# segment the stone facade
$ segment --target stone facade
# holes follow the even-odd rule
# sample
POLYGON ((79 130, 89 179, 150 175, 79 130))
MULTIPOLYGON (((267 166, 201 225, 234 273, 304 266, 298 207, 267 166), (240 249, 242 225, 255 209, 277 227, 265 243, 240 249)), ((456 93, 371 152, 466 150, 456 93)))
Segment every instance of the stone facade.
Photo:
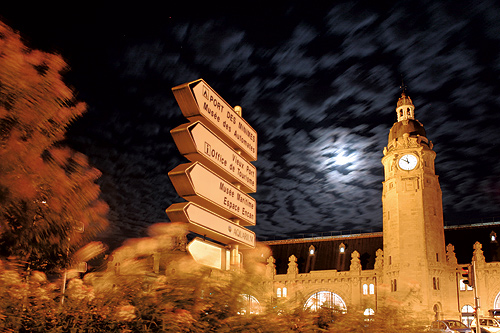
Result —
MULTIPOLYGON (((396 109, 398 121, 391 128, 387 145, 383 150, 382 162, 385 176, 382 195, 383 213, 383 246, 366 252, 358 241, 359 249, 352 248, 355 240, 372 237, 371 247, 381 235, 340 237, 332 237, 328 239, 290 240, 279 242, 267 242, 274 255, 267 262, 267 275, 275 297, 286 297, 291 301, 313 308, 328 299, 338 306, 349 308, 360 308, 375 311, 381 306, 392 305, 420 314, 425 320, 442 319, 460 319, 467 320, 468 306, 474 307, 474 292, 461 282, 461 268, 464 263, 457 260, 455 247, 463 244, 445 244, 441 191, 434 165, 435 155, 432 142, 428 140, 423 126, 415 117, 415 108, 409 96, 403 92, 396 109), (298 248, 297 243, 310 244, 321 245, 323 253, 328 252, 328 263, 322 263, 319 259, 320 253, 315 254, 315 246, 309 245, 312 252, 302 257, 297 253, 288 256, 288 267, 286 273, 276 266, 277 262, 283 267, 286 253, 298 248), (352 247, 347 252, 345 243, 352 247), (321 242, 330 242, 330 248, 321 242), (299 257, 303 259, 299 270, 299 257), (313 266, 321 266, 319 270, 313 266)), ((486 262, 481 243, 476 242, 470 256, 475 262, 477 281, 476 291, 481 300, 480 314, 487 315, 489 310, 500 306, 500 261, 486 262)), ((496 244, 496 233, 491 231, 491 242, 496 244)), ((497 230, 500 224, 491 225, 491 230, 497 230)))

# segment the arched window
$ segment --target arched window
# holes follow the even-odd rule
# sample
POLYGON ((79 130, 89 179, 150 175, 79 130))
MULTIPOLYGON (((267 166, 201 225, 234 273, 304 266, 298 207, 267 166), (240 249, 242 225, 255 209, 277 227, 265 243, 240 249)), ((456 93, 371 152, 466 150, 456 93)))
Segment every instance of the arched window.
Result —
POLYGON ((362 291, 363 295, 368 295, 368 286, 367 284, 363 284, 362 289, 362 291))
POLYGON ((328 291, 320 291, 311 295, 307 300, 303 308, 310 310, 315 311, 321 308, 329 308, 337 310, 344 312, 346 311, 346 307, 345 303, 342 298, 338 295, 332 292, 328 291))
POLYGON ((470 286, 465 284, 463 279, 461 279, 459 283, 460 287, 460 291, 464 291, 466 290, 470 291, 474 289, 470 286))
POLYGON ((287 289, 285 286, 282 290, 282 295, 283 297, 287 297, 287 289))
POLYGON ((462 317, 462 321, 465 325, 470 326, 471 323, 474 318, 474 308, 470 305, 466 305, 462 307, 461 312, 462 317))
POLYGON ((374 288, 374 284, 370 284, 369 287, 369 294, 373 295, 375 292, 374 288))
POLYGON ((373 316, 375 313, 375 311, 372 311, 374 310, 369 308, 364 310, 366 311, 362 313, 366 316, 373 316))
POLYGON ((281 288, 277 288, 277 297, 281 297, 282 295, 282 293, 281 288))
POLYGON ((438 290, 440 289, 439 286, 439 278, 435 277, 433 277, 433 288, 434 290, 438 290))
POLYGON ((392 280, 391 281, 391 292, 393 292, 397 291, 397 281, 398 280, 394 279, 392 280))
POLYGON ((241 310, 237 313, 241 315, 252 314, 259 314, 261 311, 260 304, 256 298, 254 296, 246 294, 241 294, 240 297, 241 305, 241 310))
POLYGON ((363 314, 366 316, 373 316, 375 313, 373 309, 372 308, 369 308, 365 309, 363 314))
POLYGON ((365 318, 364 321, 373 321, 373 317, 375 313, 373 309, 369 308, 367 308, 366 310, 365 308, 363 315, 364 313, 365 318))
POLYGON ((499 292, 496 297, 494 302, 493 309, 500 309, 500 292, 499 292))

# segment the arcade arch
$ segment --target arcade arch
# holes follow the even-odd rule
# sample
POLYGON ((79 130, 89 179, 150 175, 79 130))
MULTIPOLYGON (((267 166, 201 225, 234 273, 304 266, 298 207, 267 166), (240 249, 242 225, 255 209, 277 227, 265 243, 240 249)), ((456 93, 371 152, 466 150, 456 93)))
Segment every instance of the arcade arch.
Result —
POLYGON ((243 315, 248 314, 259 314, 261 311, 261 307, 259 302, 256 297, 246 294, 242 294, 240 295, 241 301, 241 305, 242 307, 238 313, 243 315))
POLYGON ((322 290, 324 291, 319 291, 312 294, 307 300, 304 305, 304 308, 310 310, 315 311, 323 307, 327 307, 328 308, 341 310, 344 313, 347 309, 346 305, 343 299, 337 294, 330 291, 322 290))

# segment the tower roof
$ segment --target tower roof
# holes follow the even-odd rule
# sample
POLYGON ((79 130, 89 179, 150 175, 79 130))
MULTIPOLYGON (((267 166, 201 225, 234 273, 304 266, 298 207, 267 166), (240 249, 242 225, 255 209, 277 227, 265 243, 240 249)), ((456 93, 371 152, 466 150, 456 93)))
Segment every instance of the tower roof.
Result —
POLYGON ((403 91, 400 98, 399 99, 397 103, 397 108, 401 107, 402 106, 410 106, 414 107, 414 106, 410 97, 406 95, 405 91, 403 91))
POLYGON ((415 108, 411 99, 407 94, 405 86, 403 84, 403 90, 401 96, 398 100, 396 109, 397 121, 393 126, 390 131, 389 136, 389 142, 403 136, 406 132, 410 136, 417 136, 417 135, 426 137, 426 133, 424 127, 419 121, 415 119, 415 108))
POLYGON ((400 121, 395 123, 391 129, 389 135, 388 142, 390 142, 394 139, 396 139, 403 136, 404 133, 408 133, 410 136, 414 136, 418 135, 426 137, 426 133, 424 128, 422 124, 417 120, 411 119, 406 120, 408 121, 400 121))

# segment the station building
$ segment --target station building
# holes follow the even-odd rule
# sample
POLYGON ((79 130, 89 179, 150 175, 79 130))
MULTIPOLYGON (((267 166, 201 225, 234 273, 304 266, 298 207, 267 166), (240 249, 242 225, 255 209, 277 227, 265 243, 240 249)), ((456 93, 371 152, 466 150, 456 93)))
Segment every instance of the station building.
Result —
POLYGON ((479 314, 487 316, 490 309, 500 309, 500 255, 497 238, 500 233, 500 222, 444 227, 441 190, 434 166, 436 154, 423 126, 415 117, 415 108, 409 96, 403 91, 396 108, 397 118, 389 133, 387 146, 383 150, 382 162, 385 176, 382 194, 383 218, 383 232, 374 233, 279 240, 263 242, 271 248, 272 256, 268 258, 266 272, 269 285, 275 298, 286 298, 313 310, 325 305, 343 308, 362 308, 366 315, 373 315, 381 306, 393 306, 402 307, 429 319, 459 319, 469 324, 472 319, 475 305, 474 289, 464 283, 462 267, 473 262, 475 266, 475 290, 480 300, 479 314))

